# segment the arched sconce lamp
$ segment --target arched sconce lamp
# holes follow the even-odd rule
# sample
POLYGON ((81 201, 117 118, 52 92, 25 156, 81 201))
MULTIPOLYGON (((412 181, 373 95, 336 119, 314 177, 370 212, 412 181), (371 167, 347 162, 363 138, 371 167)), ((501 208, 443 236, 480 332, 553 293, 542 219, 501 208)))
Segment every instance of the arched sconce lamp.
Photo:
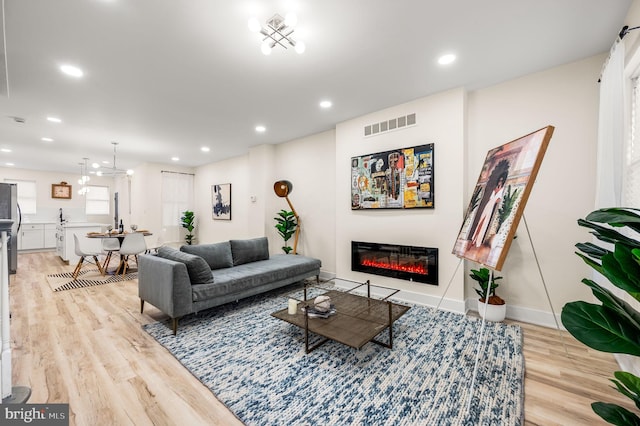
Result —
POLYGON ((282 180, 274 183, 274 191, 278 197, 285 198, 293 214, 296 219, 296 226, 295 237, 294 241, 293 254, 297 254, 297 246, 300 230, 300 219, 295 210, 291 202, 288 197, 292 190, 292 183, 286 180, 282 180))

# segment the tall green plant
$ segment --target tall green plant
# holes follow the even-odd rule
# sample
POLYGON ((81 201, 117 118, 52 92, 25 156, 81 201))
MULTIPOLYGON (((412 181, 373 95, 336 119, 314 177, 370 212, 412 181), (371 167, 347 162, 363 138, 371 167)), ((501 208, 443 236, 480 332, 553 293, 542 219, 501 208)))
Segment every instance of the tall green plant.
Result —
POLYGON ((276 214, 279 216, 273 219, 277 222, 275 226, 279 234, 284 240, 284 245, 282 248, 287 255, 292 249, 287 243, 294 233, 297 225, 297 222, 294 214, 292 211, 282 210, 276 214))
POLYGON ((187 229, 188 232, 185 236, 185 240, 188 245, 192 245, 194 235, 192 233, 195 227, 195 217, 194 212, 188 210, 183 212, 181 219, 181 223, 182 227, 187 229))
MULTIPOLYGON (((575 244, 580 252, 576 252, 588 265, 608 279, 611 284, 623 290, 636 300, 640 302, 640 241, 629 236, 629 230, 640 232, 640 210, 627 208, 608 208, 594 211, 587 216, 585 220, 579 218, 578 225, 592 229, 590 233, 599 240, 610 245, 606 247, 589 242, 575 244), (628 228, 624 233, 618 232, 615 228, 628 228), (613 251, 608 248, 613 243, 613 251)), ((561 319, 566 329, 578 340, 590 347, 603 352, 618 353, 640 356, 640 312, 636 311, 632 306, 592 280, 584 278, 581 282, 591 288, 593 294, 602 304, 593 304, 581 301, 566 303, 562 310, 561 319)), ((640 425, 640 417, 635 413, 615 404, 600 402, 595 402, 591 404, 593 410, 606 421, 615 425, 640 425)), ((638 410, 640 410, 640 378, 628 372, 617 371, 611 380, 619 392, 632 400, 638 410)))

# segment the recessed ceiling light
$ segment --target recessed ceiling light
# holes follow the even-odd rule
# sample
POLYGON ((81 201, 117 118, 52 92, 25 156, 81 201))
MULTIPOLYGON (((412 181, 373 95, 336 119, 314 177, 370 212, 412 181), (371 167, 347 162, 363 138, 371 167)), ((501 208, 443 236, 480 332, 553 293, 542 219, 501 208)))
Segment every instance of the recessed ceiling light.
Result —
POLYGON ((209 152, 210 150, 210 148, 206 146, 202 146, 204 147, 201 147, 201 151, 204 152, 209 152))
POLYGON ((12 163, 9 162, 4 164, 7 166, 13 166, 16 164, 12 163))
POLYGON ((455 61, 456 57, 454 54, 445 54, 438 58, 438 63, 442 65, 447 65, 452 63, 455 61))
POLYGON ((259 125, 255 127, 255 131, 260 133, 264 133, 266 131, 266 127, 261 125, 259 125))
POLYGON ((13 151, 11 149, 3 148, 1 149, 0 150, 2 152, 9 153, 13 151))
POLYGON ((72 65, 65 64, 60 66, 60 70, 65 74, 74 77, 78 78, 83 77, 84 73, 81 69, 77 67, 72 65))
POLYGON ((103 160, 102 163, 103 164, 109 164, 111 163, 107 160, 103 160))
POLYGON ((96 169, 99 168, 100 168, 100 164, 95 162, 93 163, 92 164, 92 168, 96 169))
POLYGON ((51 122, 57 123, 61 123, 63 121, 59 118, 55 117, 48 116, 50 117, 47 117, 47 120, 51 122))
POLYGON ((178 161, 180 160, 179 157, 172 157, 171 160, 174 161, 178 161))
POLYGON ((332 106, 332 102, 328 100, 324 100, 320 102, 320 107, 326 109, 331 107, 332 106))
POLYGON ((54 140, 54 139, 47 137, 42 137, 41 140, 47 142, 53 142, 54 140))

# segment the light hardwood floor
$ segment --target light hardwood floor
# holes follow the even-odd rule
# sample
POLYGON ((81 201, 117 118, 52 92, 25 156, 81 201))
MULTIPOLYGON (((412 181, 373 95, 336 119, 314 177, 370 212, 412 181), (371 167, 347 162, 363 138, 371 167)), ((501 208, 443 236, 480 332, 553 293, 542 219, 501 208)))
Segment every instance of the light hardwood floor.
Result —
MULTIPOLYGON (((32 393, 29 403, 70 403, 70 425, 242 425, 197 379, 141 328, 142 324, 167 319, 164 314, 148 304, 141 315, 136 280, 54 293, 45 279, 45 275, 73 270, 73 266, 66 265, 51 252, 20 254, 18 272, 10 281, 13 384, 31 387, 32 393)), ((590 403, 599 400, 631 406, 610 385, 609 379, 617 368, 613 356, 594 351, 576 341, 569 334, 550 329, 518 322, 524 331, 524 350, 526 367, 525 388, 525 425, 593 425, 606 424, 591 411, 590 403)))

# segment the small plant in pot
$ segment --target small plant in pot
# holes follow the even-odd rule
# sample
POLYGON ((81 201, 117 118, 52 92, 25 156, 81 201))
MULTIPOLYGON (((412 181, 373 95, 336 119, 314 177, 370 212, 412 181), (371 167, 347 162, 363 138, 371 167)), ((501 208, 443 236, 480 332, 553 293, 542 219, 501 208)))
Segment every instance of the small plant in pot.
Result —
POLYGON ((499 285, 496 281, 501 280, 503 277, 492 275, 489 269, 484 267, 477 270, 473 269, 469 275, 472 279, 478 282, 479 288, 473 288, 479 296, 478 308, 479 315, 487 320, 496 322, 503 321, 506 315, 506 302, 494 292, 499 285), (484 301, 487 294, 489 294, 488 300, 484 301))

